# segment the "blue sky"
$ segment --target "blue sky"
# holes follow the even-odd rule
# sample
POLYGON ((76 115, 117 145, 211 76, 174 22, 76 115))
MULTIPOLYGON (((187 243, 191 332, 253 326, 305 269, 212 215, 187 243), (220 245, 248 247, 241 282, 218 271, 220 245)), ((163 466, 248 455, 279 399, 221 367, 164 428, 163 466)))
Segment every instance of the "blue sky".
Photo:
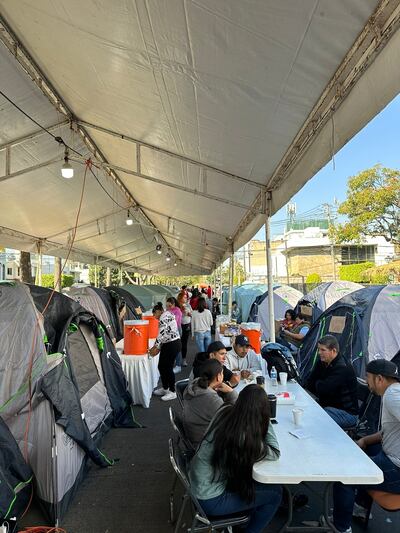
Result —
MULTIPOLYGON (((385 166, 393 168, 400 168, 400 94, 335 155, 335 170, 331 160, 290 200, 297 203, 297 214, 299 215, 316 207, 323 202, 333 203, 334 196, 341 202, 346 198, 347 184, 348 178, 367 168, 379 163, 385 166), (330 184, 328 193, 326 183, 330 184)), ((272 216, 272 232, 275 236, 283 231, 283 225, 277 225, 273 223, 286 219, 286 211, 285 207, 272 216)), ((266 239, 263 227, 256 235, 256 239, 266 239)))

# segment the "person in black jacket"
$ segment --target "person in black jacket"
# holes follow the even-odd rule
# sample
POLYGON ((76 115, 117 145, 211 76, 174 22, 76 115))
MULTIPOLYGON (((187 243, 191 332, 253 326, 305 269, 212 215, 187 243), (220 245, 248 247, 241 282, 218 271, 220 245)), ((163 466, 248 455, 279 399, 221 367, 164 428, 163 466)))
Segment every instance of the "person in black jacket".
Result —
POLYGON ((357 380, 353 367, 346 360, 343 356, 339 355, 339 345, 337 339, 331 335, 326 335, 318 340, 318 347, 320 360, 316 364, 308 381, 306 384, 306 388, 317 397, 319 403, 337 424, 344 429, 352 427, 357 423, 358 417, 357 380))

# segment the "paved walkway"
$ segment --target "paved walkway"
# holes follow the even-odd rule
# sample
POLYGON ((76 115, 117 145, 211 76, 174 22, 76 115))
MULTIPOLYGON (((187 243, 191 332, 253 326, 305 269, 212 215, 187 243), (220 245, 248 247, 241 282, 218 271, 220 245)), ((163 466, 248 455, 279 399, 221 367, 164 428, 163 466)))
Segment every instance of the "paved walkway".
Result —
MULTIPOLYGON (((159 398, 153 397, 150 408, 135 407, 136 418, 146 427, 142 429, 113 429, 106 436, 102 446, 107 456, 120 459, 115 466, 105 469, 92 465, 62 523, 62 527, 69 533, 169 533, 174 530, 169 523, 169 493, 173 477, 168 456, 168 438, 172 435, 168 415, 168 408, 170 404, 178 408, 178 401, 162 402, 159 398)), ((383 513, 374 506, 373 515, 368 531, 372 533, 394 533, 400 530, 400 513, 383 513)), ((308 506, 295 513, 296 522, 315 519, 321 504, 318 497, 319 487, 314 484, 312 492, 303 491, 309 495, 310 501, 308 506)), ((36 525, 45 523, 40 511, 33 505, 21 525, 36 525)), ((267 531, 272 533, 278 531, 283 521, 283 515, 278 515, 270 525, 267 531)), ((187 377, 190 369, 186 368, 178 377, 187 377)), ((353 529, 353 533, 360 533, 364 531, 356 525, 353 529)), ((194 355, 195 347, 192 343, 190 353, 194 355)))

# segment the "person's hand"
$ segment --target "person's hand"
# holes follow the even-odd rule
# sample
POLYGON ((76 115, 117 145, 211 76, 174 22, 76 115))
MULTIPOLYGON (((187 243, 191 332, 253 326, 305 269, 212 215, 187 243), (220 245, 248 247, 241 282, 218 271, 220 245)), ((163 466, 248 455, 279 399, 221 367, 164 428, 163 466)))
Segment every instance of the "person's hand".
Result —
POLYGON ((360 439, 356 441, 356 444, 363 450, 365 450, 367 447, 367 445, 364 438, 360 438, 360 439))
POLYGON ((232 386, 236 386, 240 381, 240 373, 234 373, 230 379, 229 382, 232 386))
POLYGON ((226 383, 224 382, 222 382, 214 389, 219 392, 226 393, 232 392, 233 389, 226 383))
POLYGON ((251 374, 252 373, 248 370, 244 369, 245 370, 241 370, 241 376, 243 379, 247 379, 251 374))
POLYGON ((153 346, 149 351, 149 356, 153 357, 157 355, 158 355, 158 354, 160 350, 155 346, 153 346))

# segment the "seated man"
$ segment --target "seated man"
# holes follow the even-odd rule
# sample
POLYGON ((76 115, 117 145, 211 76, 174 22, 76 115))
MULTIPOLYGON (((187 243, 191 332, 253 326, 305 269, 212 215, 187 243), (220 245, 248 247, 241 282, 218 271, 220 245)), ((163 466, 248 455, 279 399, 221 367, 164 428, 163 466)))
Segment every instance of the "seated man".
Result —
POLYGON ((337 339, 331 335, 327 335, 318 340, 318 347, 320 360, 316 364, 305 387, 307 389, 317 397, 319 403, 337 424, 345 429, 353 426, 357 423, 358 417, 357 380, 353 367, 339 353, 339 345, 337 339))
POLYGON ((236 301, 232 301, 231 319, 234 320, 238 323, 242 322, 241 321, 241 311, 236 301))
POLYGON ((297 352, 305 336, 308 332, 310 328, 310 324, 300 314, 297 316, 294 315, 294 321, 289 329, 284 323, 279 336, 276 341, 288 347, 289 347, 293 354, 297 352))
POLYGON ((261 360, 261 356, 259 356, 251 349, 252 347, 247 336, 243 335, 236 336, 233 348, 226 356, 226 365, 230 371, 235 371, 239 370, 242 378, 247 378, 254 371, 262 371, 261 360))
POLYGON ((369 389, 375 394, 382 397, 381 424, 381 430, 377 433, 362 438, 356 442, 371 458, 384 473, 384 482, 378 485, 364 486, 357 487, 336 483, 334 487, 334 504, 333 521, 336 528, 339 532, 351 533, 351 521, 352 515, 365 518, 371 499, 367 492, 368 489, 400 494, 400 375, 396 364, 386 360, 381 359, 371 361, 366 368, 366 378, 369 389))
POLYGON ((240 376, 233 374, 226 366, 226 360, 227 350, 231 350, 231 347, 226 348, 223 343, 219 341, 216 341, 211 343, 208 347, 207 352, 201 352, 196 355, 193 365, 193 378, 199 377, 200 366, 208 359, 215 359, 220 362, 223 366, 223 381, 232 387, 234 387, 238 384, 240 380, 240 376))

